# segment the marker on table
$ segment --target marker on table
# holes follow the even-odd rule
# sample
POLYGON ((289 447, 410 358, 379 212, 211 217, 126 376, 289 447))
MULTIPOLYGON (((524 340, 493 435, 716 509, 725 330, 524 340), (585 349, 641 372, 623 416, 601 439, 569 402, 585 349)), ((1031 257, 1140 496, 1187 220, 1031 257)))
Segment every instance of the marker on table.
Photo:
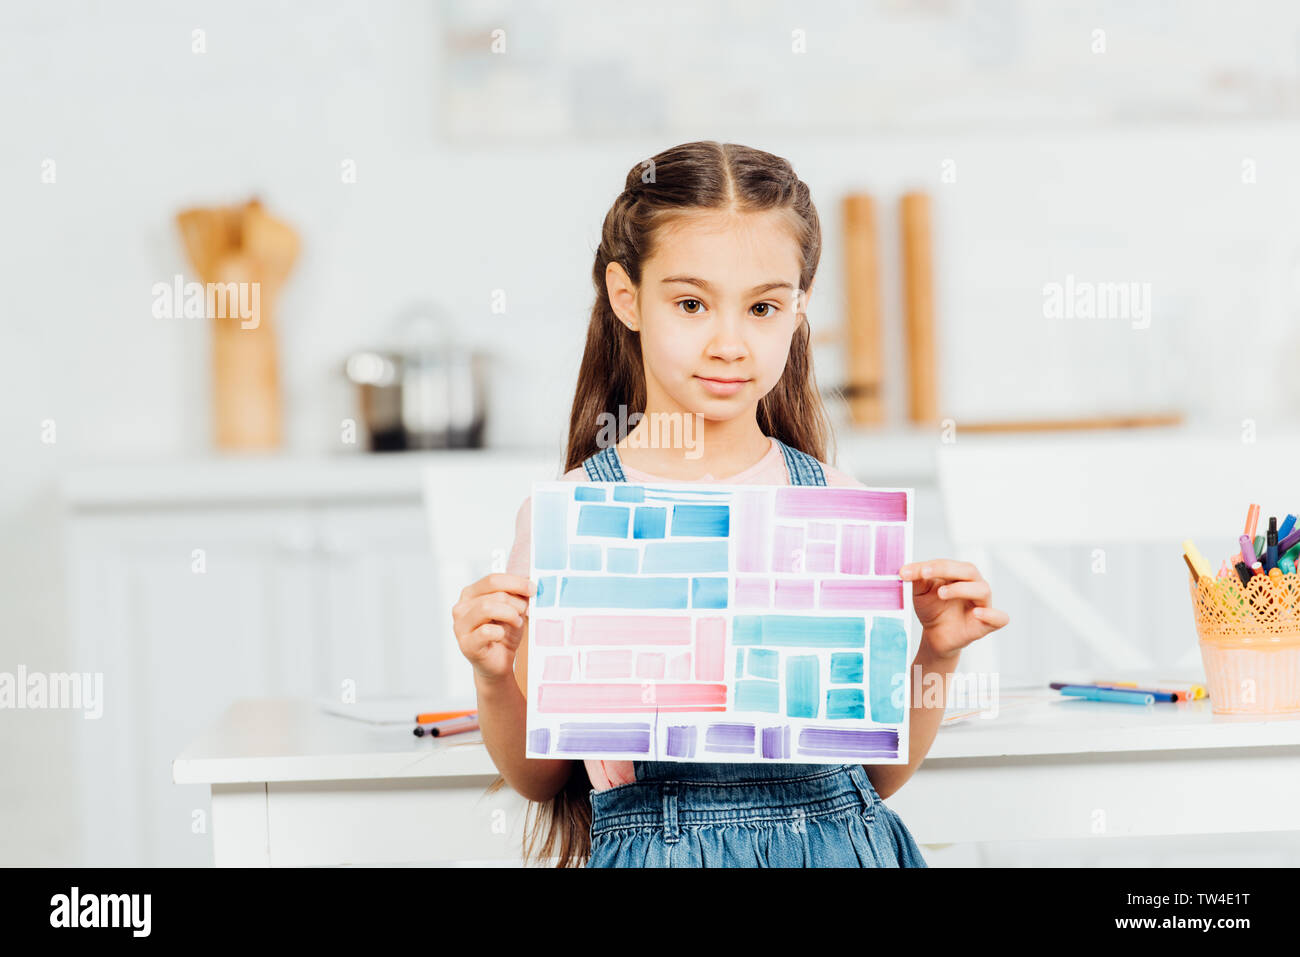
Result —
POLYGON ((1154 700, 1169 702, 1177 701, 1179 695, 1190 697, 1190 691, 1139 688, 1136 684, 1128 683, 1118 684, 1096 683, 1084 685, 1061 682, 1052 682, 1049 687, 1059 690, 1069 687, 1074 688, 1093 688, 1099 690, 1111 690, 1122 691, 1132 694, 1150 694, 1154 700))
POLYGON ((1151 705, 1155 699, 1151 693, 1147 692, 1099 688, 1088 686, 1066 685, 1059 689, 1062 694, 1074 697, 1080 697, 1090 700, 1145 705, 1151 705))

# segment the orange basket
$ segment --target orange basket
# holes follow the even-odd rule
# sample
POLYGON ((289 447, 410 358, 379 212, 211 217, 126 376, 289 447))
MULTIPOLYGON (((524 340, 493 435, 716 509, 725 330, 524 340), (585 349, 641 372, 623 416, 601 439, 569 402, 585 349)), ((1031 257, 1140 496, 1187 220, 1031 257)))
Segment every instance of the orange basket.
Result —
POLYGON ((1256 575, 1245 585, 1235 576, 1221 579, 1203 574, 1197 583, 1188 577, 1197 631, 1213 712, 1221 714, 1280 714, 1300 711, 1300 573, 1283 574, 1278 582, 1268 575, 1256 575))

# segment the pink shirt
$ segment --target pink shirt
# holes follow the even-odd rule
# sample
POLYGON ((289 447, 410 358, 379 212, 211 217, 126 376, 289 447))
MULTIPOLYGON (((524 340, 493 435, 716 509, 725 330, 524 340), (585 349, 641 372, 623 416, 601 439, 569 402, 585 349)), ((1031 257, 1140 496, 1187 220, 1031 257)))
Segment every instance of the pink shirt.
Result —
MULTIPOLYGON (((737 474, 720 479, 707 475, 695 481, 703 483, 790 485, 790 476, 780 449, 775 440, 770 438, 771 446, 767 454, 752 466, 737 474)), ((506 573, 528 577, 530 570, 531 529, 531 495, 524 500, 517 513, 515 540, 506 567, 506 573)), ((584 763, 594 789, 602 790, 621 784, 635 782, 633 762, 586 759, 584 763)), ((862 483, 845 473, 825 463, 821 463, 828 486, 866 487, 862 483)), ((627 481, 639 483, 665 483, 682 481, 654 475, 624 465, 623 470, 627 481)), ((564 473, 563 480, 578 482, 590 481, 585 470, 581 465, 564 473)))

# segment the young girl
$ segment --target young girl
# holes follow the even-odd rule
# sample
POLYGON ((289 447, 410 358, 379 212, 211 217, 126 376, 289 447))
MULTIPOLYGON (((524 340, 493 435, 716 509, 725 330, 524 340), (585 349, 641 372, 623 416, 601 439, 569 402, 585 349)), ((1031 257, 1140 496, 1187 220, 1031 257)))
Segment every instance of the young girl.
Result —
MULTIPOLYGON (((821 250, 820 223, 808 189, 783 158, 735 144, 696 141, 669 149, 628 171, 625 189, 606 216, 592 272, 596 293, 570 419, 565 481, 596 481, 864 485, 825 462, 829 427, 814 378, 807 311, 821 250), (645 413, 615 446, 599 442, 610 421, 624 422, 645 413), (678 430, 676 448, 653 440, 663 422, 700 426, 678 430)), ((926 866, 906 825, 881 799, 897 791, 921 764, 933 741, 944 710, 914 703, 910 711, 910 759, 907 765, 747 764, 526 759, 525 752, 530 537, 530 499, 516 513, 516 538, 505 573, 492 573, 466 587, 452 612, 457 640, 474 667, 480 723, 486 746, 501 774, 488 792, 508 784, 538 806, 539 818, 527 829, 526 858, 557 858, 560 866, 926 866)), ((899 577, 913 583, 914 609, 923 631, 913 667, 944 676, 945 686, 963 647, 1005 625, 1009 616, 991 606, 991 590, 974 565, 945 559, 903 565, 899 577)))

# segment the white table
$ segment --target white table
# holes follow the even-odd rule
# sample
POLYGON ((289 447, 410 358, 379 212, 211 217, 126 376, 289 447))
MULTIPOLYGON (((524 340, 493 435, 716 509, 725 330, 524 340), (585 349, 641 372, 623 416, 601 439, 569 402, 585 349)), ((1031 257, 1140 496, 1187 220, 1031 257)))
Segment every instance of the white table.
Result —
MULTIPOLYGON (((923 767, 889 802, 922 845, 980 841, 1300 830, 1300 716, 1246 717, 1213 715, 1208 700, 1144 707, 1058 698, 1014 707, 1008 702, 995 720, 976 717, 942 728, 923 767)), ((210 784, 215 861, 218 866, 449 863, 518 864, 526 802, 509 788, 491 797, 482 793, 497 774, 477 731, 440 740, 413 737, 409 728, 373 726, 324 713, 310 700, 272 698, 237 700, 213 729, 191 743, 173 763, 174 782, 210 784)))

